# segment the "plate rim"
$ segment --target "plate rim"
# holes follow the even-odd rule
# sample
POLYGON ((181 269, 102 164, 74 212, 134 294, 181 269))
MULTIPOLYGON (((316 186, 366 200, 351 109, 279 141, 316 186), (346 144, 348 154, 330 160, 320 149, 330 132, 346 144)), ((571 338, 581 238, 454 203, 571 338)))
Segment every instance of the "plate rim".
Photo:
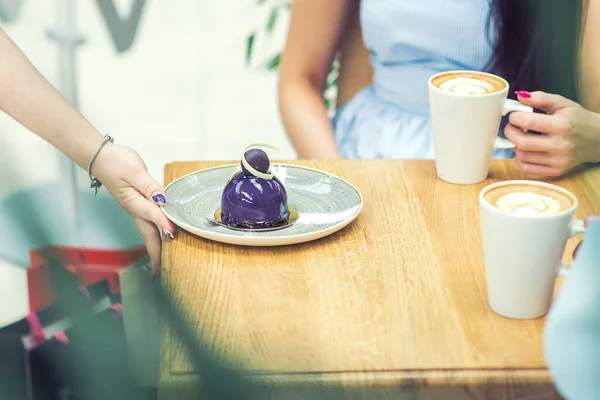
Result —
MULTIPOLYGON (((300 243, 297 239, 307 239, 303 241, 309 241, 324 237, 341 230, 355 220, 362 211, 364 206, 364 199, 361 192, 351 183, 345 179, 331 173, 315 168, 286 163, 272 163, 271 165, 302 169, 327 175, 336 179, 344 183, 354 190, 358 195, 360 201, 356 210, 353 214, 326 229, 294 235, 288 235, 272 237, 250 236, 241 236, 227 233, 211 232, 201 228, 194 227, 174 217, 165 210, 164 206, 160 206, 162 211, 172 222, 191 233, 209 240, 231 244, 231 242, 223 242, 212 237, 219 237, 230 239, 236 241, 240 240, 249 242, 248 245, 258 245, 262 242, 266 241, 271 242, 287 242, 281 245, 290 244, 290 240, 294 243, 300 243), (199 234, 184 228, 183 225, 193 230, 205 232, 210 238, 199 234), (322 234, 324 235, 315 238, 314 236, 322 234)), ((164 187, 165 195, 168 188, 179 181, 192 175, 211 170, 234 167, 238 165, 237 163, 229 163, 231 164, 220 165, 197 170, 184 175, 174 180, 164 187)))

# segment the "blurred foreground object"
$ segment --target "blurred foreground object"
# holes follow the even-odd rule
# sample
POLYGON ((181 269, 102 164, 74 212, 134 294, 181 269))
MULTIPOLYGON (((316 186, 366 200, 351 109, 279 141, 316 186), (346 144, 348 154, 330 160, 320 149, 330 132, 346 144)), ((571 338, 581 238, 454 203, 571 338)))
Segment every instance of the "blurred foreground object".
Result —
POLYGON ((584 239, 568 275, 563 284, 547 318, 544 335, 544 346, 546 359, 557 389, 568 400, 583 400, 599 398, 600 392, 600 220, 596 220, 588 226, 584 239))

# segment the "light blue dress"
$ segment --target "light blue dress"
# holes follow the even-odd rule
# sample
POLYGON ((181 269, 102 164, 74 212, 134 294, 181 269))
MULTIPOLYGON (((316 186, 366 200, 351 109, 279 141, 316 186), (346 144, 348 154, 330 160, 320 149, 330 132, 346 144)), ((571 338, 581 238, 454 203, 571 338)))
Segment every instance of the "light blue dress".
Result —
MULTIPOLYGON (((337 146, 344 158, 379 158, 430 159, 434 158, 433 140, 429 115, 428 92, 427 83, 430 76, 439 72, 458 69, 483 70, 492 56, 492 45, 489 40, 487 21, 490 8, 489 0, 361 0, 360 18, 364 43, 371 54, 370 61, 374 71, 372 84, 362 90, 339 109, 333 119, 334 132, 337 146)), ((513 150, 495 150, 495 158, 509 158, 514 155, 513 150)))

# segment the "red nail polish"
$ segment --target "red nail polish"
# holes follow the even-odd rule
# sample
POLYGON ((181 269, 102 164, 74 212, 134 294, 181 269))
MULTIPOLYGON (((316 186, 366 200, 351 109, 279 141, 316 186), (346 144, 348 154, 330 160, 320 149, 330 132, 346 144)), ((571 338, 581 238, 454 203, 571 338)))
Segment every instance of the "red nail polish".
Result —
POLYGON ((521 97, 526 98, 531 98, 531 94, 529 92, 521 90, 517 91, 515 91, 516 94, 521 97))

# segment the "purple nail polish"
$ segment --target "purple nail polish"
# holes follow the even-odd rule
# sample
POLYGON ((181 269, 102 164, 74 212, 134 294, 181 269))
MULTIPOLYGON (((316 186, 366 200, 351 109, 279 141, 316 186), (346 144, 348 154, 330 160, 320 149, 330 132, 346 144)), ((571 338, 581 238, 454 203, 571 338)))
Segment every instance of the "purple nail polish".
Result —
POLYGON ((170 232, 167 230, 162 231, 166 234, 165 235, 171 239, 174 239, 174 235, 170 232))
POLYGON ((164 195, 159 193, 152 197, 155 203, 160 204, 166 204, 166 200, 164 196, 162 196, 164 195))

